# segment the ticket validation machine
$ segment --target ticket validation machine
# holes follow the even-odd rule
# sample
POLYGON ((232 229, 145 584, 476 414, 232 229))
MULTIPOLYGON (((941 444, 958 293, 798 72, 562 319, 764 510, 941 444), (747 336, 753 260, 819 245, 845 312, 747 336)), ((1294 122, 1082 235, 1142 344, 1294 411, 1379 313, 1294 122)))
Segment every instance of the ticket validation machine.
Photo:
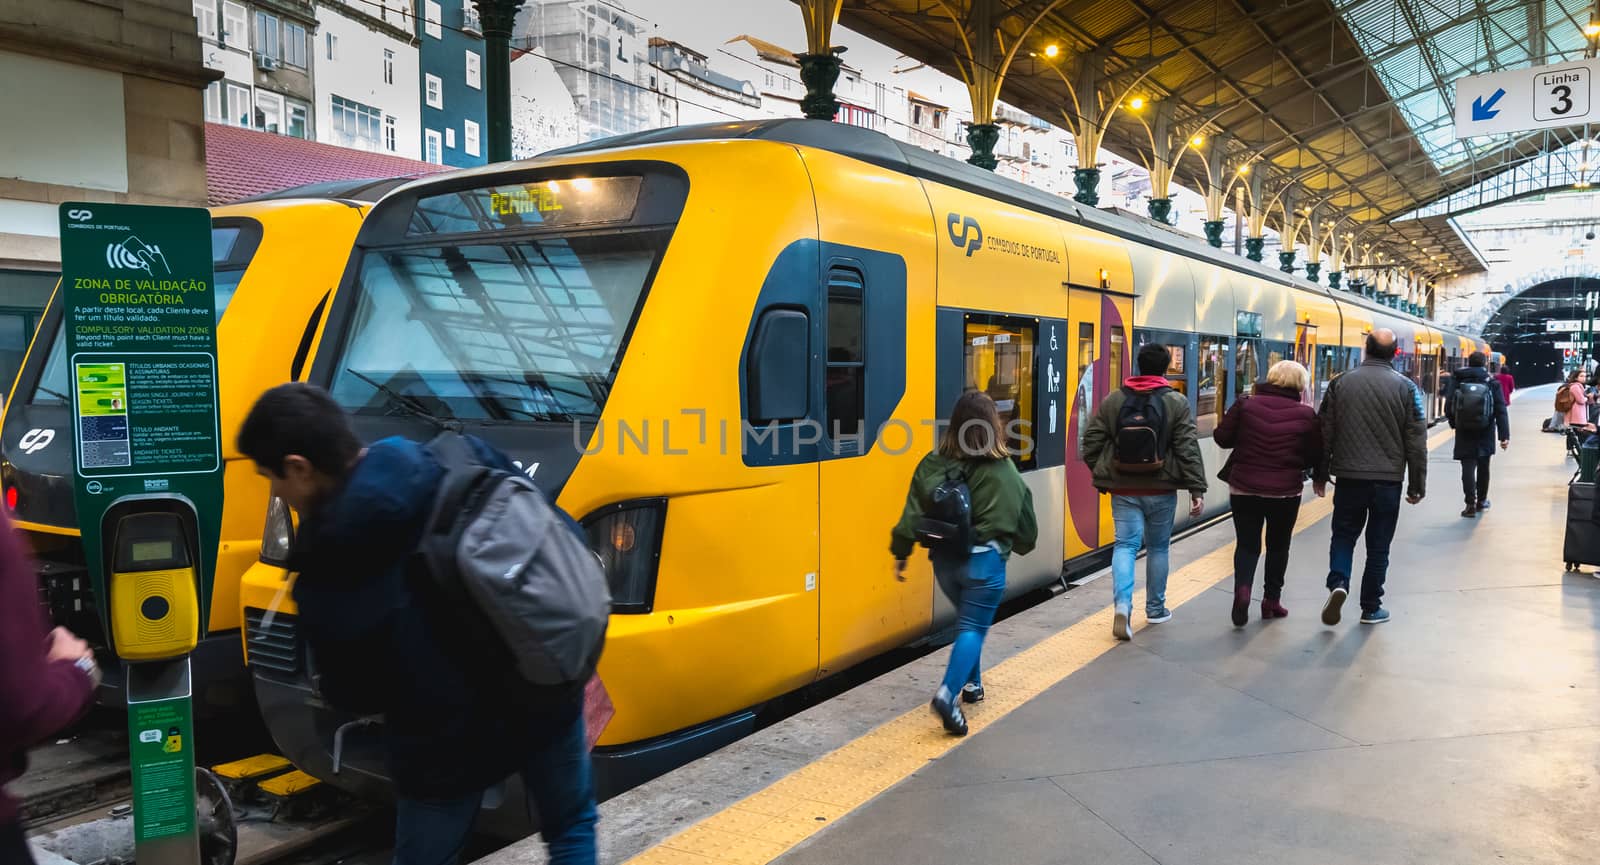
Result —
POLYGON ((109 586, 109 617, 114 650, 126 661, 130 756, 133 768, 136 860, 161 865, 199 865, 215 858, 202 855, 203 828, 197 822, 190 654, 203 636, 196 525, 193 507, 180 497, 155 496, 124 499, 113 504, 102 518, 103 558, 109 586))
POLYGON ((112 533, 113 560, 110 576, 112 628, 119 656, 130 661, 164 660, 186 656, 197 646, 200 635, 198 577, 184 523, 176 513, 135 513, 120 517, 112 533))

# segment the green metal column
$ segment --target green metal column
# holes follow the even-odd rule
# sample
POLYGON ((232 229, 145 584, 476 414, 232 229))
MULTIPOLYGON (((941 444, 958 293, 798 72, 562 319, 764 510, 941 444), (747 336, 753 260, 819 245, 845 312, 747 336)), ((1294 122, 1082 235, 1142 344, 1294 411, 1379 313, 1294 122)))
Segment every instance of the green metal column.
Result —
POLYGON ((511 135, 510 66, 510 43, 517 14, 526 0, 474 0, 478 9, 485 42, 484 78, 487 116, 487 153, 489 163, 509 161, 512 157, 511 135))

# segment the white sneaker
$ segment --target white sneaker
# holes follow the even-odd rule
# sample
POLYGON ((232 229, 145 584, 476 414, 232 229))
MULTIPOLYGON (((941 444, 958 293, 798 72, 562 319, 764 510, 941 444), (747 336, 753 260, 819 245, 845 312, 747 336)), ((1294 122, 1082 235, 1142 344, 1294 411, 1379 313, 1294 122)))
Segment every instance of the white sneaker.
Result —
POLYGON ((1119 640, 1124 641, 1130 641, 1132 636, 1130 617, 1131 617, 1129 612, 1119 610, 1115 613, 1112 631, 1114 637, 1119 640))

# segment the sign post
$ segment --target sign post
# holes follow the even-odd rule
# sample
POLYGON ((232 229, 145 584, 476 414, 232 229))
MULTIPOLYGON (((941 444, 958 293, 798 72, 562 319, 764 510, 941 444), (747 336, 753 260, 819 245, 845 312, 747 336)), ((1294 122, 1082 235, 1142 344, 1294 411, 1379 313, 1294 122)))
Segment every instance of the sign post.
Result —
POLYGON ((1566 127, 1593 122, 1600 114, 1600 59, 1590 58, 1565 63, 1490 73, 1458 79, 1455 83, 1455 135, 1456 139, 1566 127))
POLYGON ((73 380, 74 500, 89 574, 115 653, 126 665, 136 856, 141 865, 189 865, 200 861, 195 812, 195 771, 189 654, 202 635, 211 594, 222 506, 222 469, 217 395, 216 326, 209 212, 203 209, 65 202, 60 209, 66 348, 73 380))

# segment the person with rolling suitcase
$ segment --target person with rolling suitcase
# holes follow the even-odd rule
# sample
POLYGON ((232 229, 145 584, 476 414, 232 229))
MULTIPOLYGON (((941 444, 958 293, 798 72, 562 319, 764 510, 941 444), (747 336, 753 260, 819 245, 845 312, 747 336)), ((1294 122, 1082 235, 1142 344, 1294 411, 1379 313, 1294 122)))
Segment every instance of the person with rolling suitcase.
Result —
POLYGON ((1578 571, 1582 565, 1600 566, 1600 497, 1596 497, 1596 483, 1576 480, 1569 484, 1565 533, 1563 544, 1563 556, 1567 571, 1578 571))

